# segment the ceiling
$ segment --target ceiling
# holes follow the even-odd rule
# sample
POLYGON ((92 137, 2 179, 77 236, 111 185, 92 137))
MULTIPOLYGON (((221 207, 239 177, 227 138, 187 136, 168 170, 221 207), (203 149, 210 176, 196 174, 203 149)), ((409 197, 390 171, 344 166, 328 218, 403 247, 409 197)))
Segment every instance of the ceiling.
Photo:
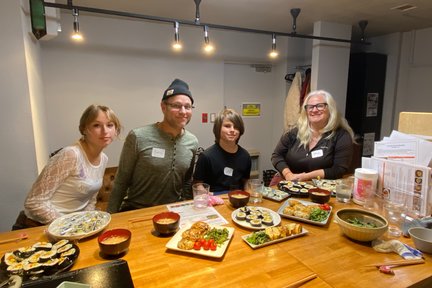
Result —
MULTIPOLYGON (((222 25, 284 33, 292 33, 292 17, 289 11, 293 8, 300 8, 301 12, 297 18, 297 27, 296 32, 300 34, 313 34, 313 23, 317 21, 323 21, 353 25, 353 39, 359 36, 361 31, 358 24, 360 20, 367 20, 368 24, 365 30, 366 38, 397 32, 404 32, 417 29, 432 27, 432 0, 202 0, 199 6, 201 23, 222 25), (410 5, 418 7, 407 11, 391 8, 403 5, 410 5)), ((182 20, 195 21, 195 0, 117 0, 113 1, 99 0, 73 0, 73 5, 119 11, 182 20)), ((58 0, 55 2, 66 4, 67 0, 58 0)))

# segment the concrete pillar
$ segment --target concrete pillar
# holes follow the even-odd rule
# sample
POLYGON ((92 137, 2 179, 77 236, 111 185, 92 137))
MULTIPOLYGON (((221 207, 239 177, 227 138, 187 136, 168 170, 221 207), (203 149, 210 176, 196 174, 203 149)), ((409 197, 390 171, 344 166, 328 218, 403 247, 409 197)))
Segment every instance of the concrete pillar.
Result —
MULTIPOLYGON (((321 40, 313 40, 312 59, 311 90, 315 90, 320 89, 328 91, 335 99, 338 105, 339 110, 344 116, 345 110, 350 52, 350 43, 325 41, 321 40)), ((339 24, 320 21, 314 23, 314 35, 317 36, 351 40, 352 25, 339 24)))

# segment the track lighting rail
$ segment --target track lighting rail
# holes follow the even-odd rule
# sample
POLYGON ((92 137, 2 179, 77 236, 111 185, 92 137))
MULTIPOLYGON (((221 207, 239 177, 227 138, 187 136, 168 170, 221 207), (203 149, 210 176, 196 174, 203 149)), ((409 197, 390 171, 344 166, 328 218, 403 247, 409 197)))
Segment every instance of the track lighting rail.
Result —
POLYGON ((68 10, 76 9, 87 12, 101 14, 118 16, 153 21, 171 23, 171 24, 177 22, 183 25, 204 27, 205 26, 214 29, 226 30, 269 35, 284 36, 288 37, 330 41, 335 42, 341 42, 354 44, 369 45, 370 43, 363 40, 358 41, 354 40, 343 39, 337 38, 316 36, 303 34, 298 34, 295 30, 290 33, 270 31, 238 27, 215 24, 207 23, 203 23, 196 19, 193 21, 184 20, 146 15, 134 13, 111 10, 81 6, 77 6, 70 4, 63 4, 47 2, 43 1, 43 5, 46 7, 58 8, 68 10))

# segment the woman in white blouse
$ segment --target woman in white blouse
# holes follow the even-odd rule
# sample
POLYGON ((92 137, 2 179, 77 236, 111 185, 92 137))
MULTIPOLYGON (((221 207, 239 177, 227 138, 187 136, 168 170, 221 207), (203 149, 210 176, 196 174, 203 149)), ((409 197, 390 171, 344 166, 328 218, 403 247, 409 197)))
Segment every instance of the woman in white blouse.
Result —
POLYGON ((15 230, 48 224, 62 215, 75 212, 95 209, 97 193, 102 185, 103 177, 108 158, 102 151, 121 133, 121 125, 115 113, 109 107, 98 105, 90 105, 83 113, 80 120, 79 129, 82 136, 74 145, 65 147, 52 157, 42 171, 33 185, 24 203, 25 210, 21 212, 12 229, 15 230))

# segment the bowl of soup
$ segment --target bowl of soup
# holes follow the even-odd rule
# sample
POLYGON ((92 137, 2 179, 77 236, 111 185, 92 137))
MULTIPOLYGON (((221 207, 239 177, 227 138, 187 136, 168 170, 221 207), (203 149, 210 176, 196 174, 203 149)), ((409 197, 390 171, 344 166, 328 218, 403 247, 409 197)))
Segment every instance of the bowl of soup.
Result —
POLYGON ((108 230, 101 234, 98 238, 98 242, 101 253, 105 255, 114 256, 127 252, 130 244, 131 238, 131 231, 127 229, 121 228, 117 228, 108 230))
POLYGON ((331 196, 331 192, 328 190, 327 190, 320 188, 312 188, 308 190, 309 196, 312 202, 323 204, 329 202, 331 196))
POLYGON ((153 220, 153 224, 155 231, 159 233, 159 234, 166 235, 175 233, 178 229, 180 220, 180 215, 177 213, 173 212, 169 211, 171 212, 163 212, 155 215, 152 220, 153 220))
POLYGON ((248 192, 241 190, 233 190, 228 193, 230 204, 235 208, 239 208, 247 205, 249 201, 250 195, 248 192))

